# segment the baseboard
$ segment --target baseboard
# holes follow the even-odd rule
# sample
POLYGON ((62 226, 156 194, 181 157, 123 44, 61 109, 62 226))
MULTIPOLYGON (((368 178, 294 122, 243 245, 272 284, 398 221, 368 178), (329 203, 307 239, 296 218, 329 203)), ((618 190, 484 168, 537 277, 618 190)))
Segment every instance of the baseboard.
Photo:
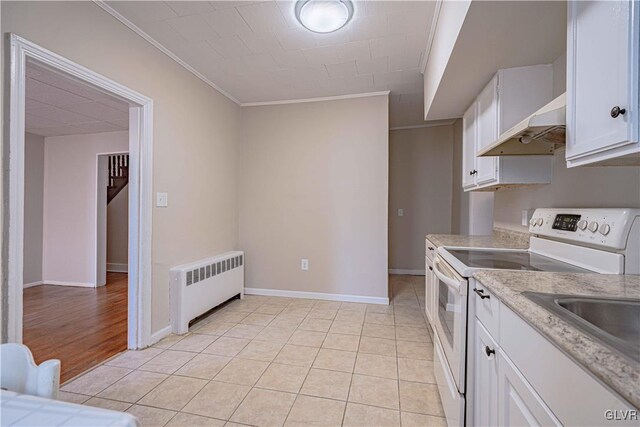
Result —
POLYGON ((336 301, 389 305, 389 298, 379 297, 359 296, 355 295, 335 294, 311 292, 298 291, 252 288, 245 287, 245 295, 252 295, 273 296, 282 297, 287 297, 336 301))
POLYGON ((400 269, 389 269, 389 274, 396 275, 409 275, 424 276, 425 274, 425 270, 420 270, 400 269))
POLYGON ((48 280, 44 280, 43 284, 50 285, 63 286, 78 287, 82 287, 97 288, 96 284, 92 283, 79 282, 59 281, 48 280))
POLYGON ((23 289, 24 289, 40 285, 42 285, 45 283, 42 281, 34 281, 36 282, 27 283, 23 285, 23 289))
POLYGON ((150 343, 147 344, 152 345, 158 342, 171 334, 171 325, 169 325, 151 334, 150 339, 150 343))
POLYGON ((107 272, 111 272, 128 273, 128 264, 124 263, 107 263, 106 266, 106 270, 107 272))

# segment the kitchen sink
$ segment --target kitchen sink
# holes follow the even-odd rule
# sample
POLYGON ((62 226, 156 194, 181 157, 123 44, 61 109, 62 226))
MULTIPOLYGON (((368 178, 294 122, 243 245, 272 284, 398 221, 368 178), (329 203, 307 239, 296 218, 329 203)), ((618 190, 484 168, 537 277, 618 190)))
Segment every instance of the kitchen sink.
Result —
POLYGON ((640 300, 632 299, 620 299, 597 297, 524 292, 524 296, 542 306, 589 335, 640 363, 640 300))

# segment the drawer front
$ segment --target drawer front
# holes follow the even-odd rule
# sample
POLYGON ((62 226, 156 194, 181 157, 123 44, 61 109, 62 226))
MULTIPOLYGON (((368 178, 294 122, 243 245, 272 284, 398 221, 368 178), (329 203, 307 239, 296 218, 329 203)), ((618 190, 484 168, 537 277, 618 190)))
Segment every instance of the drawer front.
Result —
POLYGON ((428 260, 433 260, 434 257, 436 253, 437 246, 435 245, 427 239, 425 241, 425 250, 426 256, 430 259, 428 260))
POLYGON ((480 320, 490 334, 495 337, 498 337, 499 329, 499 315, 500 301, 494 296, 479 282, 474 280, 473 282, 474 286, 470 296, 474 300, 476 317, 480 320))

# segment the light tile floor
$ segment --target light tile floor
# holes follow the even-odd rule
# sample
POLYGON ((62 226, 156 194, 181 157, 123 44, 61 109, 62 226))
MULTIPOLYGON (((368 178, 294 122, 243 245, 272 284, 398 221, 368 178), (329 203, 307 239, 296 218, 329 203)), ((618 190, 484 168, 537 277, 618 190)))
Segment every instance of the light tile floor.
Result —
POLYGON ((433 348, 431 336, 424 317, 424 277, 390 276, 391 306, 273 297, 249 296, 228 303, 197 323, 185 336, 172 335, 146 350, 125 352, 62 386, 61 398, 72 402, 130 412, 138 417, 143 426, 221 426, 226 425, 283 426, 439 426, 446 425, 433 371, 433 348))

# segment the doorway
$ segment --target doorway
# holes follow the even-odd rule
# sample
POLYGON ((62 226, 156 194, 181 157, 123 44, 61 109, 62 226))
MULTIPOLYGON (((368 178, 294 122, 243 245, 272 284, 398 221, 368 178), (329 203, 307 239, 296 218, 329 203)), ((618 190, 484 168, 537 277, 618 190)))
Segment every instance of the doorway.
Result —
POLYGON ((127 348, 128 234, 129 104, 41 65, 37 61, 27 60, 26 73, 24 181, 23 292, 23 343, 29 347, 37 364, 49 359, 58 359, 62 362, 61 379, 65 381, 127 348))
MULTIPOLYGON (((24 285, 25 179, 25 144, 28 66, 32 64, 127 104, 129 152, 130 157, 128 223, 128 271, 124 293, 120 294, 126 308, 126 347, 132 349, 145 347, 151 343, 151 257, 152 113, 153 105, 152 100, 111 80, 11 33, 6 41, 9 57, 7 74, 10 78, 9 91, 9 104, 5 111, 5 120, 9 143, 5 152, 5 190, 3 194, 3 252, 2 261, 3 277, 2 308, 7 321, 3 323, 2 342, 23 342, 24 285)), ((92 270, 97 277, 97 261, 93 265, 92 270)), ((73 301, 65 300, 65 306, 73 307, 73 301)))

